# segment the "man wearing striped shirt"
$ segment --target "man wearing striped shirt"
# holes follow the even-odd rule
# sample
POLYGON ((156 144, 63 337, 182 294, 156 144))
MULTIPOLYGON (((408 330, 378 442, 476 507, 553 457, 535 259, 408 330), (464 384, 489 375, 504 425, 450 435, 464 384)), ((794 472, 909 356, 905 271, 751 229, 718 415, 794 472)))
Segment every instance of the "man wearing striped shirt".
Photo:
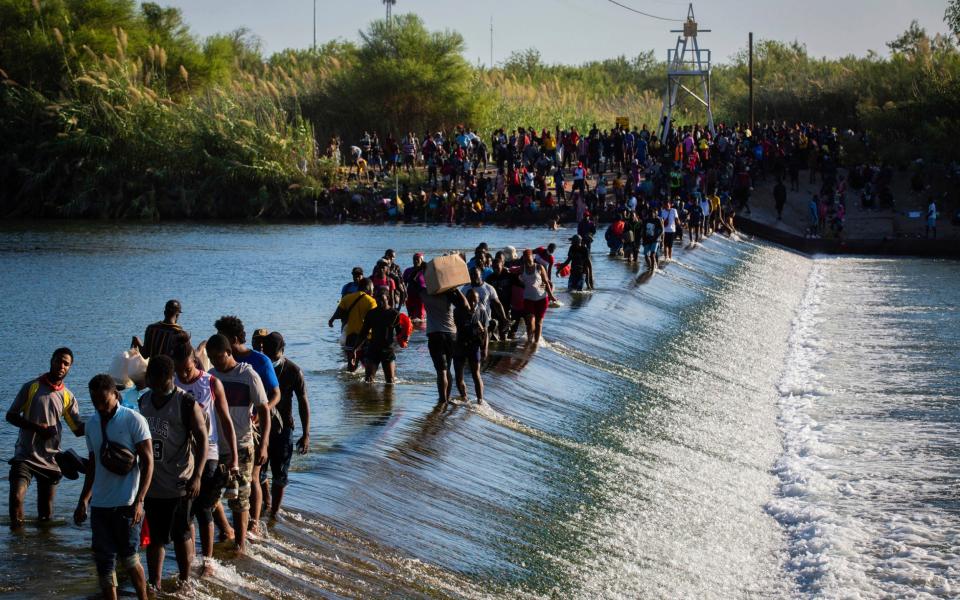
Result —
POLYGON ((174 348, 185 339, 189 339, 189 334, 179 325, 178 320, 182 310, 181 304, 178 300, 172 299, 166 303, 164 311, 164 320, 149 325, 146 329, 143 342, 134 337, 133 346, 138 348, 142 356, 147 359, 160 355, 172 356, 174 348))

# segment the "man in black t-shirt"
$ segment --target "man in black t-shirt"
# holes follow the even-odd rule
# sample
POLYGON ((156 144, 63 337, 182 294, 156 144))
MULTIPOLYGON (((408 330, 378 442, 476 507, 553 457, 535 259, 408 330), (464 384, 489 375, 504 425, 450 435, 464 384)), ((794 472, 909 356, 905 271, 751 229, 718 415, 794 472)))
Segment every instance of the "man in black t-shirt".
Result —
POLYGON ((491 285, 496 292, 500 304, 503 310, 504 316, 503 322, 498 324, 500 329, 499 333, 501 338, 505 336, 514 317, 511 314, 511 308, 513 276, 506 267, 504 255, 501 251, 497 253, 492 264, 492 272, 486 277, 485 282, 491 285))
POLYGON ((264 353, 272 361, 279 384, 280 399, 271 415, 270 438, 268 449, 269 475, 265 465, 260 471, 260 482, 265 512, 269 510, 270 518, 275 519, 281 506, 285 488, 288 482, 288 475, 294 447, 292 440, 295 424, 293 416, 293 397, 296 396, 302 433, 296 444, 296 449, 299 454, 308 454, 309 448, 310 413, 303 372, 299 366, 284 355, 285 343, 283 336, 278 332, 267 333, 261 329, 254 334, 252 341, 254 348, 264 353), (266 485, 272 474, 272 486, 266 485))
POLYGON ((663 223, 654 209, 645 210, 645 216, 641 230, 641 240, 643 244, 643 251, 646 264, 649 270, 654 270, 658 265, 657 251, 659 245, 659 241, 663 233, 663 223))
POLYGON ((390 384, 394 381, 396 372, 394 340, 401 331, 399 320, 399 311, 392 307, 392 293, 386 287, 379 287, 374 295, 377 305, 366 314, 359 336, 359 340, 365 340, 364 360, 365 366, 365 382, 372 382, 377 369, 382 365, 385 381, 390 384))

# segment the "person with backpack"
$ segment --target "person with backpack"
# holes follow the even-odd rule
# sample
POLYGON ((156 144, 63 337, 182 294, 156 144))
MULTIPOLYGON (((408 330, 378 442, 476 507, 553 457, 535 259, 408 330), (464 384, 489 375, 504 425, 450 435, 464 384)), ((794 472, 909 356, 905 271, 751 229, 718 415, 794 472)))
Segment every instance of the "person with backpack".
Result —
POLYGON ((643 252, 648 270, 653 270, 658 268, 658 248, 660 239, 663 233, 663 223, 654 209, 649 209, 645 211, 645 217, 642 223, 642 235, 641 239, 643 246, 643 252))
POLYGON ((19 391, 6 415, 6 421, 20 429, 9 475, 10 489, 9 498, 10 528, 15 529, 24 526, 24 513, 23 504, 28 487, 33 479, 37 480, 38 522, 49 521, 52 515, 56 487, 61 479, 61 471, 55 458, 60 449, 62 429, 60 422, 61 417, 76 436, 84 436, 84 424, 80 419, 76 397, 63 383, 73 364, 73 352, 68 348, 62 347, 54 351, 46 373, 24 384, 19 391))
POLYGON ((147 548, 148 580, 155 591, 160 589, 166 544, 173 540, 180 584, 188 581, 195 550, 191 520, 192 501, 200 492, 202 473, 208 450, 207 422, 201 407, 192 394, 174 385, 174 361, 166 355, 152 357, 148 365, 146 377, 150 389, 139 399, 139 409, 149 426, 153 456, 153 476, 145 500, 145 512, 150 528, 150 541, 147 548))
POLYGON ((104 598, 117 599, 117 562, 124 566, 140 600, 148 599, 146 580, 139 558, 140 532, 144 516, 145 497, 151 485, 153 470, 153 446, 149 427, 145 418, 134 410, 120 405, 116 383, 108 374, 98 374, 89 381, 88 390, 96 412, 87 420, 86 437, 89 464, 74 516, 74 522, 81 526, 89 516, 92 533, 92 546, 99 582, 104 598))
POLYGON ((464 367, 469 364, 478 404, 484 404, 483 394, 484 388, 480 368, 481 361, 487 358, 488 344, 487 323, 489 316, 480 304, 478 292, 472 288, 465 293, 466 304, 454 308, 454 319, 456 326, 456 337, 453 361, 457 388, 463 398, 467 397, 464 375, 464 367))

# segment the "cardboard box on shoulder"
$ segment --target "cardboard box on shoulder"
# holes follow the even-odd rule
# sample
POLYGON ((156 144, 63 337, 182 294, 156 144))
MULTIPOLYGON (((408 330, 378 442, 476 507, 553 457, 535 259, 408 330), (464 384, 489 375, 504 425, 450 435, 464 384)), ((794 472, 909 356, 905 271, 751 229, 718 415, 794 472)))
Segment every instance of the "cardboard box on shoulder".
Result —
POLYGON ((440 294, 469 283, 470 279, 466 264, 459 255, 438 256, 427 263, 425 274, 427 293, 433 295, 440 294))

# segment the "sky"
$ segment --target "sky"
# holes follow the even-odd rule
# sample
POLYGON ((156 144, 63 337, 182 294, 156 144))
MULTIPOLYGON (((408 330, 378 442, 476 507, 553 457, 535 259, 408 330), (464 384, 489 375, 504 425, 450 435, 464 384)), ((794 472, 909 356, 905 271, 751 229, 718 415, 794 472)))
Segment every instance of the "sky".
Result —
MULTIPOLYGON (((493 63, 502 63, 513 51, 536 48, 546 63, 575 64, 623 55, 633 57, 652 48, 660 60, 676 42, 676 35, 669 32, 681 25, 638 15, 604 0, 395 0, 394 13, 415 12, 431 30, 454 29, 462 34, 466 43, 466 59, 489 66, 491 53, 490 24, 493 19, 493 63)), ((870 49, 886 55, 886 43, 903 31, 914 18, 931 34, 947 32, 943 19, 946 0, 702 0, 693 4, 700 28, 713 30, 699 35, 700 47, 712 49, 714 62, 725 62, 746 46, 748 33, 753 30, 755 38, 803 42, 812 56, 865 55, 870 49)), ((246 27, 260 38, 266 55, 289 47, 306 48, 312 44, 313 0, 157 0, 161 4, 180 7, 192 32, 204 36, 246 27)), ((382 0, 317 0, 316 36, 318 44, 335 39, 358 40, 358 31, 366 28, 371 20, 385 16, 382 0)), ((621 3, 658 16, 685 19, 688 3, 675 0, 617 0, 621 3)))

